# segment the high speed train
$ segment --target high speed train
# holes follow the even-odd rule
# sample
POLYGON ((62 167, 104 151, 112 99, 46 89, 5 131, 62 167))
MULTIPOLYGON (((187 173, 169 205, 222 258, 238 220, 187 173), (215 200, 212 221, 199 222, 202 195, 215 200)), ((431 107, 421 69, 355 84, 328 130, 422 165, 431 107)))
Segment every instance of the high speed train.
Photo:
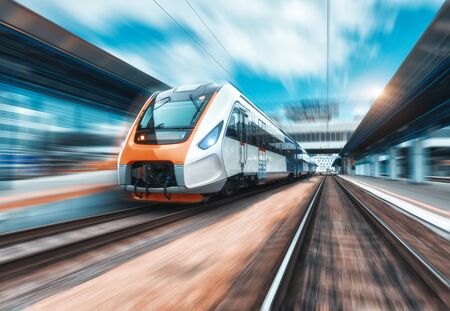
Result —
POLYGON ((317 166, 301 146, 285 133, 269 118, 253 104, 237 89, 229 83, 221 85, 210 83, 209 84, 182 86, 154 94, 149 98, 138 115, 123 144, 118 159, 118 177, 121 188, 131 193, 134 199, 140 200, 189 203, 203 201, 213 196, 232 194, 241 188, 268 183, 284 179, 293 179, 303 175, 314 173, 317 166))

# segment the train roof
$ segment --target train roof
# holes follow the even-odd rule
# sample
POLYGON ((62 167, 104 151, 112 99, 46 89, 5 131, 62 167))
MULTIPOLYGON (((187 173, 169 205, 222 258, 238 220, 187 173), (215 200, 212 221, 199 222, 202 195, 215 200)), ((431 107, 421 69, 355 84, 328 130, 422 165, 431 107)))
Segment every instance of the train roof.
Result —
POLYGON ((194 96, 214 92, 219 90, 221 86, 216 83, 205 83, 203 84, 195 84, 178 86, 165 91, 163 91, 157 94, 157 98, 160 99, 167 97, 169 97, 173 100, 184 100, 190 98, 190 96, 194 96))
POLYGON ((178 86, 168 90, 158 93, 157 96, 159 98, 169 97, 180 100, 188 98, 192 95, 194 96, 197 94, 214 92, 220 90, 220 88, 227 84, 239 91, 241 98, 250 105, 261 114, 286 137, 300 149, 302 153, 308 154, 301 145, 297 142, 288 134, 276 123, 259 108, 246 97, 241 90, 231 83, 227 82, 220 84, 209 82, 211 83, 196 84, 184 85, 178 86))

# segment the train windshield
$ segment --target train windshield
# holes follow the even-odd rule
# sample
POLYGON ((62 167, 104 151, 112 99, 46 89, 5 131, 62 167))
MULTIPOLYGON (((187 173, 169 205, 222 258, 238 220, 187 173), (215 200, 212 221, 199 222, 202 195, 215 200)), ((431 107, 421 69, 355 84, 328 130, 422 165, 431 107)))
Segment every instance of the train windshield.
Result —
POLYGON ((170 98, 164 98, 151 105, 142 118, 140 124, 140 129, 188 129, 193 128, 205 105, 206 100, 203 95, 203 101, 198 99, 194 99, 175 101, 170 100, 170 98))
POLYGON ((137 142, 146 144, 167 144, 180 142, 185 140, 197 122, 205 107, 211 95, 202 95, 194 96, 187 94, 180 99, 173 100, 169 97, 157 99, 155 103, 149 106, 139 123, 137 134, 137 142))

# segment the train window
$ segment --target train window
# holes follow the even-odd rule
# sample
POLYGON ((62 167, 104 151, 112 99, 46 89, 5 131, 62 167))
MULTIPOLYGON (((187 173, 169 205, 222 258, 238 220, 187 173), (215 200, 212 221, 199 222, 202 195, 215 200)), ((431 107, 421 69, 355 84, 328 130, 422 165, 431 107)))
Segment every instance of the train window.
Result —
POLYGON ((258 139, 258 143, 257 141, 258 147, 262 148, 266 148, 265 143, 265 123, 259 119, 258 120, 258 139))
POLYGON ((251 144, 252 138, 252 128, 251 124, 248 120, 247 118, 246 127, 246 142, 249 144, 251 144))
POLYGON ((272 146, 272 150, 273 152, 277 152, 277 142, 275 136, 271 135, 270 136, 270 145, 272 146))
POLYGON ((287 150, 283 149, 282 141, 278 139, 277 140, 277 149, 279 153, 283 155, 287 155, 286 151, 287 150))
POLYGON ((242 122, 241 117, 242 116, 238 115, 238 121, 236 125, 237 135, 238 140, 241 140, 242 136, 242 122))
POLYGON ((183 101, 172 101, 168 98, 159 101, 149 107, 145 113, 139 125, 140 129, 155 128, 185 128, 193 126, 197 110, 192 101, 191 100, 183 101))
POLYGON ((250 122, 248 130, 249 130, 248 135, 248 143, 252 145, 256 145, 255 138, 255 124, 252 122, 250 122))
POLYGON ((238 129, 239 133, 238 132, 241 141, 246 142, 247 142, 247 124, 246 124, 244 115, 242 112, 238 115, 240 116, 240 120, 238 129))
POLYGON ((261 127, 257 128, 259 129, 259 145, 261 148, 265 148, 264 141, 264 136, 265 134, 261 127))
POLYGON ((231 114, 229 122, 227 127, 226 136, 231 138, 238 139, 239 139, 240 134, 239 127, 239 120, 240 114, 237 108, 233 108, 232 114, 231 114))
POLYGON ((270 149, 269 140, 270 142, 269 134, 265 131, 263 131, 263 145, 265 149, 270 150, 270 149))
POLYGON ((266 133, 262 128, 261 126, 259 129, 259 146, 262 148, 266 148, 265 137, 266 137, 266 133))
POLYGON ((263 129, 260 127, 258 128, 259 134, 259 145, 261 148, 265 148, 264 137, 265 133, 263 129))
POLYGON ((256 124, 252 123, 253 127, 253 145, 258 146, 258 128, 256 124))
POLYGON ((265 134, 264 130, 260 127, 259 128, 259 144, 261 148, 265 148, 265 134))
POLYGON ((259 128, 255 123, 255 130, 254 134, 255 138, 254 136, 255 140, 255 146, 260 147, 260 143, 259 142, 260 138, 259 137, 259 128))

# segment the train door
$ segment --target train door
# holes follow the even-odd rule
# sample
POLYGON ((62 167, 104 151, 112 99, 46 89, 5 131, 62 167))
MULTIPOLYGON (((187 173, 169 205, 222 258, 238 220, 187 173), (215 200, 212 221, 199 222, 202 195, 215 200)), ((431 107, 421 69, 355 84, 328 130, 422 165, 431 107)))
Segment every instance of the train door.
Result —
POLYGON ((258 125, 259 133, 258 137, 259 141, 258 156, 258 178, 259 180, 263 180, 267 178, 266 163, 267 157, 265 148, 264 147, 265 140, 266 134, 266 124, 262 121, 258 119, 258 125))
POLYGON ((247 132, 248 116, 243 110, 239 109, 238 122, 238 136, 240 143, 240 149, 239 147, 240 153, 240 160, 241 172, 244 172, 245 165, 247 161, 248 153, 247 136, 247 132))

